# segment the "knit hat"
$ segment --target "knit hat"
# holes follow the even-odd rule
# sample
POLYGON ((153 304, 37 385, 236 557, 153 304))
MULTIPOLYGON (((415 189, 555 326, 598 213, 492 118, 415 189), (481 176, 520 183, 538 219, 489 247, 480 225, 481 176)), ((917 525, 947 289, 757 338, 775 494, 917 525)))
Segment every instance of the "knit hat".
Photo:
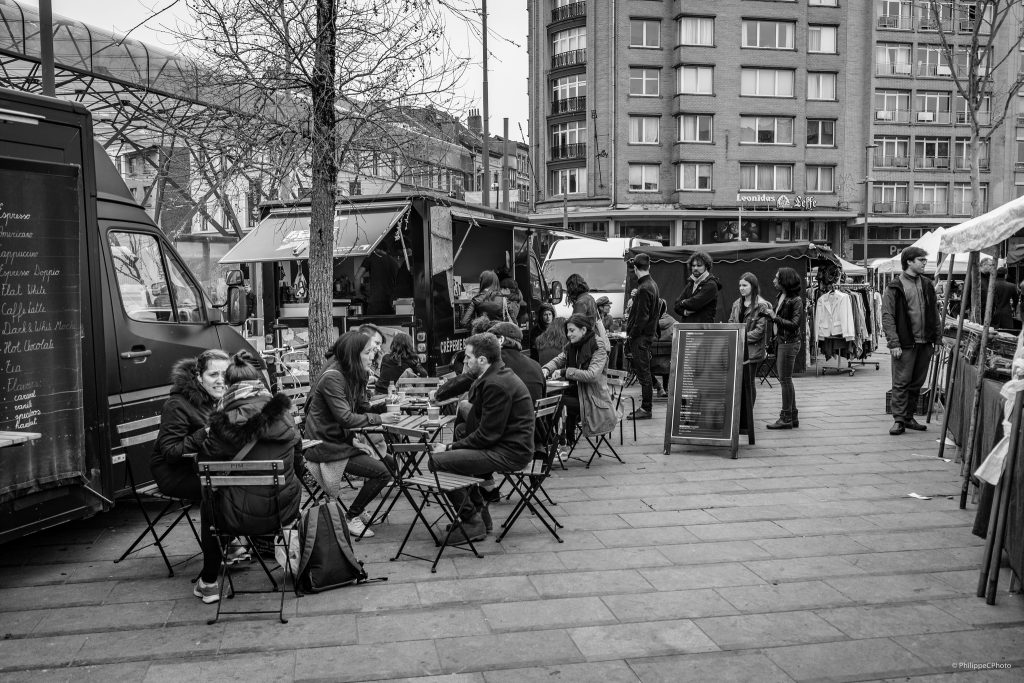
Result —
POLYGON ((521 328, 517 325, 513 323, 504 321, 496 323, 487 330, 494 335, 499 336, 519 342, 523 341, 523 336, 521 328))
POLYGON ((596 306, 599 308, 607 304, 611 303, 610 299, 606 296, 602 296, 596 300, 596 306))

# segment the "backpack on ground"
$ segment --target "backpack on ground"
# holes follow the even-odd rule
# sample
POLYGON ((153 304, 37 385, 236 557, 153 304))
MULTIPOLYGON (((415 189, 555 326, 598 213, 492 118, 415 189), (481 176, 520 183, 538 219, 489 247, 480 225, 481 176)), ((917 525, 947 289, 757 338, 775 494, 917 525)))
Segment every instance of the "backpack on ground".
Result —
POLYGON ((299 533, 301 552, 296 579, 298 588, 303 592, 316 593, 347 585, 362 583, 369 580, 362 562, 357 559, 352 549, 351 538, 342 506, 336 501, 328 501, 304 511, 299 524, 299 533))

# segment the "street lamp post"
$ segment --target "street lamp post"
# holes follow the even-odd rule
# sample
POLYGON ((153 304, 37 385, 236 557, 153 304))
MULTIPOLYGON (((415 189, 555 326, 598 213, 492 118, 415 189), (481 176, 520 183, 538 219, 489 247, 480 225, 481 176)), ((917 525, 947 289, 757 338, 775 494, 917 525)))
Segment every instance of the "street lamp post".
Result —
POLYGON ((867 279, 868 259, 868 239, 869 217, 869 207, 872 177, 870 175, 872 150, 880 146, 875 143, 869 143, 864 146, 866 152, 865 167, 864 190, 864 208, 863 233, 862 237, 863 241, 863 263, 865 270, 865 279, 867 279))

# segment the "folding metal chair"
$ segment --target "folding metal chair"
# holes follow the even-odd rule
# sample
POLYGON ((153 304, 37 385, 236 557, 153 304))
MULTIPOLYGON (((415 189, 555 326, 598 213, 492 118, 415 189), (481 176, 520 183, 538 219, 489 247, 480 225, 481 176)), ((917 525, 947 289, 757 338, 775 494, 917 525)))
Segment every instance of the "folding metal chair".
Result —
POLYGON ((759 378, 761 384, 767 383, 769 388, 773 388, 769 377, 773 377, 777 380, 779 379, 776 368, 776 364, 777 358, 776 354, 768 354, 759 363, 755 371, 756 376, 759 378))
POLYGON ((271 590, 236 590, 226 560, 231 540, 236 536, 243 536, 252 547, 252 537, 274 534, 274 538, 285 544, 284 526, 291 526, 294 520, 282 520, 279 505, 279 495, 285 483, 284 460, 260 461, 243 461, 215 461, 199 463, 200 481, 204 488, 206 502, 210 507, 211 530, 220 546, 222 555, 219 577, 220 598, 217 604, 217 615, 206 623, 214 625, 222 614, 277 614, 281 623, 289 622, 283 613, 285 588, 285 581, 290 577, 294 587, 297 583, 289 562, 286 567, 284 580, 279 586, 271 571, 259 553, 253 554, 272 585, 271 590), (270 487, 277 523, 274 528, 257 527, 241 524, 237 528, 226 528, 219 512, 219 500, 223 492, 229 488, 270 487), (227 611, 223 609, 224 598, 234 598, 235 594, 266 594, 277 592, 281 594, 279 608, 275 610, 245 610, 227 611))
MULTIPOLYGON (((606 369, 605 372, 608 385, 612 395, 612 399, 615 405, 615 409, 621 411, 623 399, 627 397, 630 403, 631 412, 635 412, 636 406, 635 397, 624 395, 624 390, 629 384, 629 375, 626 371, 610 369, 606 369)), ((625 417, 619 419, 620 446, 624 445, 623 428, 623 421, 625 417)), ((634 442, 637 442, 637 432, 636 421, 633 419, 632 424, 634 435, 634 442)))
POLYGON ((536 400, 535 404, 537 427, 542 430, 542 449, 534 458, 529 465, 521 470, 501 473, 519 496, 519 499, 502 525, 503 529, 495 540, 500 543, 526 508, 539 519, 559 543, 563 542, 555 528, 563 528, 537 494, 541 492, 551 506, 557 505, 543 488, 543 484, 550 474, 558 448, 557 419, 560 407, 561 395, 536 400))
POLYGON ((483 480, 477 478, 437 471, 433 465, 431 444, 423 442, 413 443, 396 443, 389 446, 396 457, 409 457, 416 460, 425 456, 430 464, 430 472, 426 474, 411 474, 411 469, 399 465, 395 480, 399 489, 413 507, 414 517, 392 561, 404 555, 416 559, 431 561, 427 558, 404 552, 405 548, 417 521, 421 521, 430 534, 438 551, 432 562, 431 573, 436 573, 437 564, 448 546, 472 552, 478 558, 482 557, 471 540, 463 533, 466 541, 450 543, 452 534, 458 530, 464 530, 460 513, 462 508, 456 509, 448 498, 448 494, 482 484, 483 480), (443 514, 432 524, 422 512, 428 502, 436 504, 443 514), (448 520, 448 530, 435 533, 433 527, 441 520, 448 520))
MULTIPOLYGON (((117 429, 120 437, 120 444, 111 450, 112 460, 125 462, 124 486, 137 504, 146 522, 146 527, 114 563, 119 563, 132 554, 153 546, 157 548, 168 570, 168 577, 174 577, 173 566, 163 546, 163 541, 182 520, 186 520, 196 541, 197 549, 201 548, 200 536, 190 515, 195 501, 168 496, 159 491, 155 482, 139 486, 135 479, 131 460, 127 456, 127 449, 136 446, 147 446, 151 448, 159 434, 160 415, 119 425, 117 429), (147 509, 144 499, 156 500, 165 503, 154 517, 147 509), (169 515, 175 515, 167 528, 158 533, 156 526, 169 515), (140 545, 148 535, 154 540, 144 545, 140 545)), ((198 552, 175 564, 184 564, 200 553, 198 552)))

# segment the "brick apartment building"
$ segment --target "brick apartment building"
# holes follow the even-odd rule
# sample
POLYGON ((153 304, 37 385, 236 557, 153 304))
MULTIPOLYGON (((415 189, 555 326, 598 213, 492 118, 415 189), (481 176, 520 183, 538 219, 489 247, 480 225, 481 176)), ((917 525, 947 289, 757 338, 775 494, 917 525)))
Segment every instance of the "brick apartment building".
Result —
MULTIPOLYGON (((538 221, 557 225, 567 213, 569 226, 584 233, 657 238, 668 244, 705 244, 737 239, 779 242, 808 240, 829 245, 850 260, 863 259, 864 210, 868 211, 868 258, 887 257, 935 226, 959 224, 971 211, 965 104, 958 94, 950 71, 964 66, 941 59, 939 29, 953 44, 969 43, 975 20, 974 2, 944 2, 938 26, 923 4, 904 0, 589 0, 529 0, 530 93, 538 221), (871 194, 865 203, 865 177, 871 194)), ((983 207, 990 208, 1024 193, 1024 158, 1016 150, 1024 141, 1024 98, 1015 98, 1010 115, 982 152, 983 207)), ((996 72, 996 92, 1001 78, 1015 77, 1021 65, 1009 63, 996 72)), ((1003 29, 1015 39, 1017 26, 1003 29)))

